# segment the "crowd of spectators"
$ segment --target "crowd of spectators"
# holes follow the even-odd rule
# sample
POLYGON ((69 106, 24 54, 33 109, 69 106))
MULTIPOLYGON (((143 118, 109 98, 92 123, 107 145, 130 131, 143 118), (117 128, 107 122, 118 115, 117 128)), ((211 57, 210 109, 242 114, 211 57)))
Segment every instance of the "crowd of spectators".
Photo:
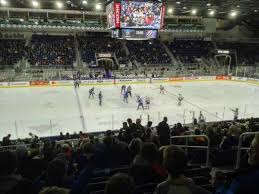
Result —
MULTIPOLYGON (((212 192, 212 187, 205 187, 202 183, 206 177, 197 177, 191 175, 196 171, 200 173, 201 167, 197 169, 190 169, 189 163, 191 159, 190 153, 186 154, 182 149, 175 145, 170 145, 170 136, 183 135, 190 132, 197 134, 207 134, 211 140, 211 145, 213 149, 225 149, 232 148, 237 145, 237 140, 240 134, 245 131, 259 131, 253 118, 243 121, 206 124, 202 121, 198 123, 194 118, 194 124, 188 127, 177 123, 172 129, 167 123, 167 118, 165 117, 156 128, 152 128, 152 123, 150 120, 145 127, 138 118, 135 123, 130 119, 123 123, 122 127, 118 132, 106 131, 104 136, 98 136, 81 132, 79 135, 61 134, 56 139, 50 138, 39 139, 36 135, 30 134, 31 138, 26 140, 30 147, 26 146, 24 142, 20 141, 15 152, 5 151, 0 152, 0 194, 16 194, 20 193, 33 194, 67 193, 75 194, 96 192, 108 194, 126 193, 133 194, 142 194, 148 192, 158 194, 166 194, 177 193, 182 194, 189 193, 206 194, 212 192), (69 138, 78 139, 77 143, 72 143, 69 138)), ((251 145, 248 156, 248 164, 252 167, 247 170, 233 174, 231 179, 221 172, 217 173, 214 189, 218 194, 223 194, 231 192, 234 194, 242 193, 247 190, 252 194, 257 194, 258 190, 256 186, 258 182, 259 146, 259 134, 254 139, 251 145)), ((191 140, 191 145, 204 145, 207 141, 201 137, 196 137, 191 140)), ((12 144, 9 134, 3 138, 2 145, 5 146, 12 144)), ((251 136, 247 142, 251 143, 251 136)), ((181 142, 175 142, 176 145, 181 142)))
POLYGON ((44 68, 53 67, 68 68, 66 67, 72 68, 75 61, 76 57, 75 53, 74 40, 73 36, 68 36, 42 35, 32 35, 31 45, 27 47, 27 57, 30 63, 33 67, 37 67, 44 68))
POLYGON ((127 47, 130 53, 130 55, 131 59, 135 60, 142 65, 157 65, 161 64, 165 65, 167 64, 171 64, 171 59, 169 55, 167 53, 160 40, 154 40, 152 41, 127 41, 127 47))
POLYGON ((92 66, 96 65, 96 59, 95 54, 102 53, 114 53, 116 56, 120 64, 127 64, 128 62, 128 57, 126 56, 126 52, 123 48, 122 44, 119 40, 113 39, 109 36, 93 35, 95 36, 82 36, 78 37, 79 45, 83 62, 84 62, 91 65, 92 66))
MULTIPOLYGON (((240 65, 255 65, 255 63, 259 62, 259 44, 257 43, 251 43, 227 42, 216 42, 216 44, 219 49, 223 49, 230 50, 231 53, 235 53, 236 51, 237 57, 237 63, 240 65)), ((234 56, 232 60, 235 60, 234 56)))
POLYGON ((21 60, 25 53, 25 40, 21 39, 0 39, 0 69, 9 68, 13 68, 14 65, 20 60, 21 60))
POLYGON ((211 42, 212 41, 194 40, 188 40, 180 39, 176 39, 172 42, 167 44, 172 53, 176 58, 178 60, 184 63, 190 64, 191 63, 197 63, 197 59, 202 57, 209 58, 212 50, 213 50, 213 46, 211 42))

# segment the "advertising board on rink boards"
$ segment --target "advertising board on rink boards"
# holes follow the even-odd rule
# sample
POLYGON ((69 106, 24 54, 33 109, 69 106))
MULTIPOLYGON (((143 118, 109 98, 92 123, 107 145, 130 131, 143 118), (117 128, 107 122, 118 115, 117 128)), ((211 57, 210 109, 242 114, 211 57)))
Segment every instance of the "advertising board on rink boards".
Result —
POLYGON ((9 86, 9 82, 0 82, 0 87, 5 87, 9 86))
POLYGON ((30 86, 30 83, 28 82, 9 82, 9 86, 15 86, 13 87, 18 86, 22 87, 25 86, 30 86))
POLYGON ((169 81, 169 78, 152 78, 152 83, 161 82, 165 82, 169 81))
POLYGON ((30 86, 48 86, 49 85, 49 81, 30 81, 30 86))
POLYGON ((231 76, 224 76, 218 75, 220 76, 216 76, 216 80, 231 80, 231 76))
POLYGON ((50 81, 50 85, 53 86, 67 86, 75 84, 74 83, 74 81, 70 80, 62 80, 60 81, 50 81))

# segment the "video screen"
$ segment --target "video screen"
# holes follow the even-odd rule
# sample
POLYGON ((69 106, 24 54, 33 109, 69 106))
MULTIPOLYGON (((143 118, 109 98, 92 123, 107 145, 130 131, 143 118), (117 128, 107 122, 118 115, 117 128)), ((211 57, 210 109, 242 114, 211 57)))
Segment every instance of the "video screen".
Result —
POLYGON ((109 25, 106 27, 110 28, 114 28, 115 26, 115 22, 114 7, 114 2, 112 2, 106 6, 107 23, 109 25))
POLYGON ((146 2, 130 1, 126 1, 122 0, 121 3, 121 28, 135 28, 156 29, 160 29, 161 25, 162 12, 163 4, 160 2, 146 2))

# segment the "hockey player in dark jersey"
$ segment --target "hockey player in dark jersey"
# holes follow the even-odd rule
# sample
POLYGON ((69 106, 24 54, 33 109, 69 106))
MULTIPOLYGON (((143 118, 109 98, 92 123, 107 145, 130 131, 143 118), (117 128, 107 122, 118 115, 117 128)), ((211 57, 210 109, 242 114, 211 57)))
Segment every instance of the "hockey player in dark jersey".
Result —
POLYGON ((91 97, 94 98, 95 92, 94 91, 94 87, 90 89, 89 92, 89 100, 91 97))
POLYGON ((139 109, 141 106, 144 111, 144 106, 142 98, 141 97, 137 100, 138 106, 137 110, 139 110, 139 109))
POLYGON ((103 96, 101 90, 98 95, 99 101, 99 106, 102 106, 102 102, 103 96))
POLYGON ((132 90, 131 86, 128 86, 127 89, 128 94, 131 98, 132 96, 132 90))
POLYGON ((128 96, 129 96, 127 91, 125 91, 123 95, 123 101, 127 103, 128 103, 128 96))

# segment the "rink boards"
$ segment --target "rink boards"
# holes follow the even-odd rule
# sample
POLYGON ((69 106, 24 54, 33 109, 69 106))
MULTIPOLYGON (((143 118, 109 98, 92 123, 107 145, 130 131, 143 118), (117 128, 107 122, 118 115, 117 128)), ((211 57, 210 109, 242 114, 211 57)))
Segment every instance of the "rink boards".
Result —
MULTIPOLYGON (((169 83, 178 82, 202 81, 217 81, 221 80, 226 81, 233 81, 246 82, 250 83, 259 84, 259 79, 250 78, 242 77, 227 76, 223 76, 219 75, 221 76, 201 76, 181 77, 159 78, 137 78, 113 79, 109 79, 87 80, 81 80, 81 84, 79 84, 84 86, 93 85, 102 85, 123 84, 134 84, 155 83, 161 83, 165 82, 169 83)), ((32 81, 10 82, 0 82, 0 88, 10 88, 31 87, 43 87, 64 86, 73 86, 75 81, 71 80, 54 80, 52 81, 32 81)))

